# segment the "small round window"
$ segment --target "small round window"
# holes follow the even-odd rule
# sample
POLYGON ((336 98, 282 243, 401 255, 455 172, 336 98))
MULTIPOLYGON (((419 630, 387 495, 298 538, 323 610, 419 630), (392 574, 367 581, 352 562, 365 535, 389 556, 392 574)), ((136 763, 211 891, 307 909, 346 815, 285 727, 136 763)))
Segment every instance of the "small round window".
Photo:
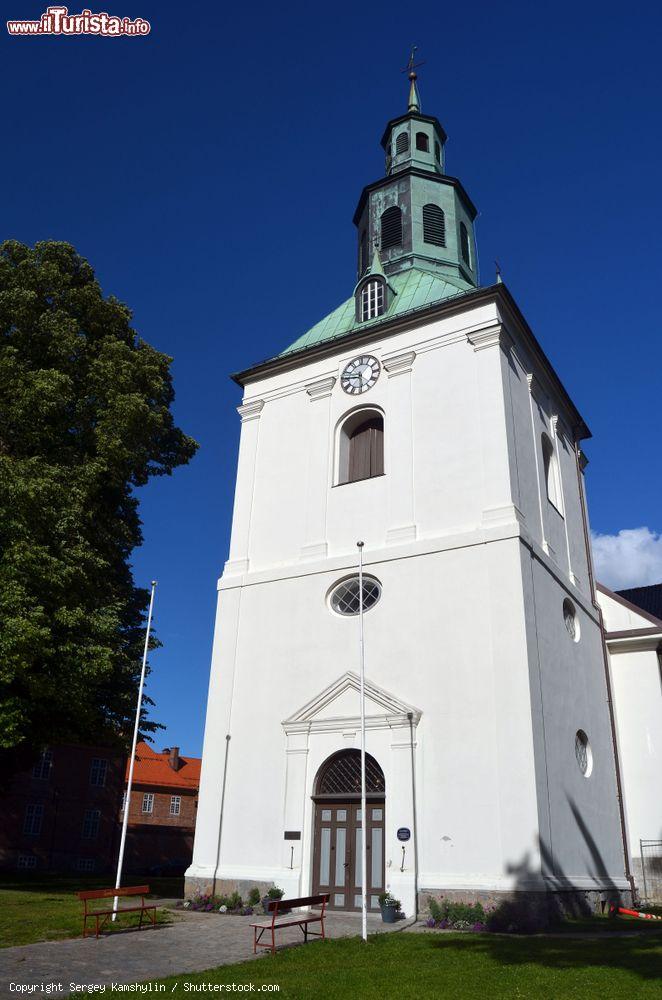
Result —
POLYGON ((580 637, 580 626, 575 607, 569 599, 565 599, 563 603, 563 615, 566 629, 574 642, 578 642, 580 637))
POLYGON ((586 733, 582 730, 578 730, 575 739, 575 753, 578 765, 581 772, 585 777, 589 777, 592 771, 593 765, 593 757, 589 741, 586 733))
MULTIPOLYGON (((360 608, 360 596, 359 577, 355 576, 345 580, 333 587, 330 594, 330 603, 333 610, 338 614, 345 616, 354 616, 359 614, 360 608)), ((367 611, 377 603, 381 595, 381 584, 375 578, 363 576, 363 610, 367 611)))

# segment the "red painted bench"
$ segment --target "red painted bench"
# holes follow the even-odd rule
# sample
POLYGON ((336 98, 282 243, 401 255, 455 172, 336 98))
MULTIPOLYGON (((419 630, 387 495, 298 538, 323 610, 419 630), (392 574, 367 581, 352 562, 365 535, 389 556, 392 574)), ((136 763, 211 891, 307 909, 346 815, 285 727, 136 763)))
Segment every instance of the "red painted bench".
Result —
POLYGON ((149 892, 151 888, 147 885, 133 887, 111 888, 81 891, 77 893, 78 898, 84 903, 83 930, 83 938, 87 935, 87 919, 94 918, 96 922, 96 938, 98 939, 100 931, 114 911, 119 914, 133 912, 140 912, 139 930, 141 929, 144 914, 148 914, 152 926, 156 926, 156 904, 145 905, 145 897, 149 892), (131 897, 141 895, 141 905, 119 908, 115 911, 108 909, 89 910, 88 905, 89 901, 119 897, 131 897), (101 924, 99 917, 103 917, 101 924))
POLYGON ((276 949, 275 940, 275 930, 283 927, 294 926, 300 927, 304 936, 304 942, 308 941, 308 935, 325 938, 324 923, 325 909, 329 899, 329 893, 301 898, 274 900, 267 905, 267 912, 272 915, 270 920, 249 924, 254 930, 254 954, 258 947, 265 948, 275 954, 276 949), (289 912, 300 907, 320 906, 322 911, 297 914, 289 912), (263 935, 270 930, 271 944, 260 944, 263 935), (319 932, 309 931, 308 926, 314 923, 319 923, 321 928, 319 932))

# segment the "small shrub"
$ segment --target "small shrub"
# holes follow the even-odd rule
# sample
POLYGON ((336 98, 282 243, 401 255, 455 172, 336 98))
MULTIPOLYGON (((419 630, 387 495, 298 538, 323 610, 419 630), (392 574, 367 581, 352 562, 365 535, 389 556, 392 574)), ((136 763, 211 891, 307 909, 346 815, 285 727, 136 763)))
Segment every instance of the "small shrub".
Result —
POLYGON ((471 929, 477 924, 484 925, 487 918, 485 911, 481 903, 470 904, 452 901, 444 898, 440 902, 429 896, 428 901, 431 917, 437 926, 443 929, 450 928, 462 930, 471 929))
POLYGON ((260 891, 257 887, 253 887, 250 891, 248 895, 248 905, 252 907, 257 906, 260 902, 260 891))
POLYGON ((284 890, 274 885, 268 889, 266 894, 270 900, 278 900, 283 898, 284 894, 284 890))

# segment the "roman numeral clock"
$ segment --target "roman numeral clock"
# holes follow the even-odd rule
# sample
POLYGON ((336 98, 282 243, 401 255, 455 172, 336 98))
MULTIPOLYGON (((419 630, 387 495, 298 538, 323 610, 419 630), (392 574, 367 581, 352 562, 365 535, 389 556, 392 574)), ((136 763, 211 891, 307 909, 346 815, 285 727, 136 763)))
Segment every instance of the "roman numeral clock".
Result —
POLYGON ((369 390, 375 385, 380 373, 380 364, 374 356, 366 355, 356 357, 345 366, 341 376, 341 385, 344 391, 349 394, 360 394, 369 390))

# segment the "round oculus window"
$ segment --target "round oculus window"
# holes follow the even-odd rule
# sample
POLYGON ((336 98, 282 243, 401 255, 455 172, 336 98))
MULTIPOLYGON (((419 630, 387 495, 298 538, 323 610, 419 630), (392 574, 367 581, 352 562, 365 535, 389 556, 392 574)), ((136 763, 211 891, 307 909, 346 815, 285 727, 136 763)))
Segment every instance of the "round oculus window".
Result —
POLYGON ((593 757, 592 752, 588 738, 585 732, 581 729, 577 731, 575 739, 575 755, 580 770, 583 775, 588 778, 592 772, 593 764, 593 757))
POLYGON ((565 599, 563 603, 563 616, 566 629, 571 638, 574 642, 578 642, 580 637, 580 626, 575 607, 569 599, 565 599))
MULTIPOLYGON (((360 592, 359 577, 355 576, 344 580, 333 587, 329 597, 331 608, 338 614, 344 616, 357 616, 360 611, 360 592)), ((372 608, 379 600, 381 596, 381 585, 377 579, 367 576, 363 576, 363 608, 364 612, 372 608)))

